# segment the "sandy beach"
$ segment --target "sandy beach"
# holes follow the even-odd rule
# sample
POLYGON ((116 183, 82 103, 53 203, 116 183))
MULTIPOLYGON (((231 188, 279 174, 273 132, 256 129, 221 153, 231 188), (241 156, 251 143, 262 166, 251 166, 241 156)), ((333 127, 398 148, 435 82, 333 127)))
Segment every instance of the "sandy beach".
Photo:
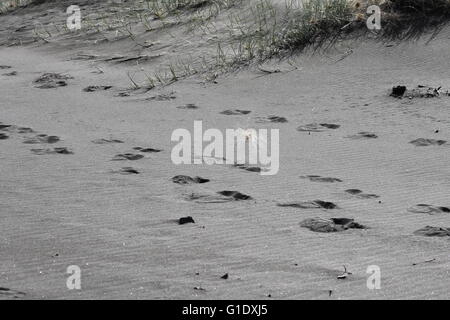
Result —
MULTIPOLYGON (((0 16, 0 243, 0 299, 449 299, 450 271, 450 116, 450 72, 450 28, 445 25, 433 39, 429 32, 418 39, 398 41, 366 37, 343 40, 324 50, 309 48, 287 59, 268 61, 262 65, 224 73, 198 72, 153 88, 134 86, 146 81, 145 75, 181 57, 192 56, 192 61, 201 62, 200 52, 216 53, 216 46, 208 46, 210 39, 173 25, 157 31, 139 31, 142 25, 136 26, 137 39, 122 38, 116 31, 63 33, 43 39, 32 34, 37 25, 65 21, 66 1, 22 8, 0 16), (280 129, 279 173, 265 176, 244 167, 228 165, 176 165, 171 161, 172 132, 180 127, 192 131, 195 121, 201 120, 205 128, 248 128, 280 129), (67 289, 67 268, 74 264, 81 269, 81 290, 67 289), (381 269, 381 288, 372 290, 367 285, 370 265, 381 269), (307 225, 311 222, 334 223, 335 232, 321 232, 307 225), (408 91, 400 97, 390 95, 395 86, 406 86, 408 91), (208 182, 177 180, 175 176, 200 177, 208 182), (192 217, 195 223, 179 224, 181 217, 192 217), (248 198, 218 193, 235 190, 248 198), (352 226, 335 219, 352 219, 352 226)), ((82 0, 82 10, 104 8, 82 0)))

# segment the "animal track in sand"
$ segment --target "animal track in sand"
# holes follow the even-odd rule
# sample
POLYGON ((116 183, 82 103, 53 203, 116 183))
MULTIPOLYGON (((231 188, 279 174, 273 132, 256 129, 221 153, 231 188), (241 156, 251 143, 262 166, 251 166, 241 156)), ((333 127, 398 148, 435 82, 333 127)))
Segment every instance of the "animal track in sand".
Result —
POLYGON ((183 175, 178 175, 174 177, 173 176, 172 181, 175 183, 183 185, 190 184, 201 184, 205 183, 210 182, 210 180, 198 176, 194 177, 187 176, 183 175))
POLYGON ((27 294, 23 292, 10 289, 11 288, 0 287, 0 296, 9 296, 15 298, 21 298, 25 296, 27 294))
POLYGON ((339 207, 335 204, 332 202, 325 201, 319 200, 316 200, 312 201, 296 202, 280 203, 276 204, 281 207, 290 207, 304 209, 325 209, 329 210, 334 209, 338 209, 339 207))
POLYGON ((256 122, 261 123, 286 123, 289 121, 284 117, 277 116, 273 115, 269 115, 271 116, 263 117, 258 117, 256 121, 256 122))
POLYGON ((130 160, 132 161, 139 160, 145 157, 144 156, 144 155, 128 153, 124 153, 126 154, 119 154, 115 156, 112 160, 113 161, 121 161, 130 160))
POLYGON ((145 153, 158 153, 163 151, 163 150, 151 148, 134 147, 133 149, 140 152, 145 153))
POLYGON ((70 155, 74 153, 66 147, 55 147, 57 148, 49 149, 31 149, 31 153, 32 152, 37 155, 46 155, 57 154, 70 155))
POLYGON ((84 92, 89 92, 104 91, 108 90, 112 88, 112 86, 98 86, 92 85, 83 89, 84 92))
POLYGON ((67 86, 67 80, 72 79, 74 78, 72 76, 55 73, 45 73, 33 82, 34 83, 36 88, 44 89, 48 89, 60 87, 67 86))
POLYGON ((43 144, 45 143, 52 144, 56 143, 60 141, 60 138, 57 136, 49 136, 45 134, 39 134, 34 137, 25 139, 23 142, 23 143, 28 144, 43 144))
POLYGON ((0 140, 4 140, 9 139, 9 136, 7 134, 1 133, 0 134, 0 140))
POLYGON ((355 140, 364 139, 377 139, 378 137, 375 133, 365 132, 360 132, 357 134, 347 136, 347 138, 355 140))
POLYGON ((333 130, 340 128, 340 125, 335 124, 321 123, 312 123, 308 124, 297 127, 297 131, 304 132, 323 132, 330 129, 333 130))
POLYGON ((416 213, 424 213, 432 215, 434 214, 445 213, 450 213, 450 208, 446 207, 435 206, 426 204, 418 204, 416 205, 411 207, 407 209, 409 212, 416 213))
POLYGON ((419 147, 426 146, 439 146, 447 143, 447 141, 443 140, 442 140, 419 138, 410 142, 410 144, 412 144, 419 147))
POLYGON ((199 203, 220 203, 236 201, 247 200, 252 200, 251 196, 243 194, 237 191, 221 191, 214 194, 209 194, 191 193, 184 198, 189 201, 193 201, 199 203))
POLYGON ((300 178, 304 179, 308 179, 313 182, 334 183, 337 182, 344 182, 340 179, 331 177, 324 177, 317 175, 308 175, 306 176, 300 176, 300 178))
POLYGON ((242 110, 237 109, 233 110, 227 110, 220 112, 220 114, 227 115, 247 115, 251 113, 251 111, 246 110, 242 110))
POLYGON ((185 104, 187 105, 177 107, 178 109, 182 109, 191 110, 199 109, 199 107, 194 104, 185 104))
POLYGON ((375 194, 369 194, 365 193, 362 191, 358 189, 348 189, 344 191, 349 194, 350 194, 362 199, 374 199, 379 198, 381 197, 375 194))
POLYGON ((0 65, 0 70, 9 69, 13 67, 6 65, 0 65))
POLYGON ((425 227, 415 231, 414 234, 417 235, 432 237, 441 237, 450 236, 450 228, 435 227, 431 226, 427 226, 425 227))
POLYGON ((339 232, 344 231, 350 229, 366 229, 367 227, 354 221, 354 219, 344 218, 333 218, 329 219, 317 218, 310 218, 303 220, 300 224, 300 226, 308 229, 314 232, 320 232, 324 233, 335 232, 339 232))

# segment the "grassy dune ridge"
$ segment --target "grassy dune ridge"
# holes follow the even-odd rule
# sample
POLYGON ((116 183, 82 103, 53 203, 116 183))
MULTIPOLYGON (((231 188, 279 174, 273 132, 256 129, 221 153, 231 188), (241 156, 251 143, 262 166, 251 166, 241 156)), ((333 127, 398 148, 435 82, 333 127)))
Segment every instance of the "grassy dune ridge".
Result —
MULTIPOLYGON (((319 48, 331 46, 338 41, 349 37, 370 35, 370 37, 400 39, 416 37, 430 30, 438 31, 450 18, 450 0, 444 0, 278 0, 184 0, 78 1, 83 13, 82 30, 74 33, 69 31, 66 26, 66 16, 64 10, 72 1, 36 0, 32 1, 22 0, 2 1, 3 8, 9 9, 22 6, 24 13, 28 10, 43 11, 58 8, 62 14, 53 16, 45 22, 35 21, 31 41, 53 42, 62 39, 98 36, 100 42, 126 38, 144 51, 166 34, 179 39, 170 46, 180 46, 184 42, 183 49, 189 55, 175 56, 165 60, 164 66, 145 75, 146 86, 151 88, 159 84, 166 84, 199 73, 218 73, 241 68, 276 57, 286 57, 312 46, 319 48), (382 13, 381 17, 382 29, 378 31, 369 31, 365 23, 368 17, 367 8, 374 4, 380 6, 382 13)), ((131 79, 134 86, 138 85, 131 79)))

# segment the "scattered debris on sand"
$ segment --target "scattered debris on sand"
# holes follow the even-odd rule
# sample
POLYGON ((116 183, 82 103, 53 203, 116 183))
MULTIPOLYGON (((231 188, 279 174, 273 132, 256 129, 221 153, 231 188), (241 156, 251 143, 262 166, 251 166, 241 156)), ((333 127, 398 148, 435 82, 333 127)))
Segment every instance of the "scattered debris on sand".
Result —
POLYGON ((174 177, 173 176, 172 181, 175 183, 184 185, 187 184, 201 184, 205 183, 210 182, 210 180, 198 176, 194 177, 187 176, 183 175, 178 175, 174 177))
POLYGON ((393 87, 390 96, 398 98, 407 98, 411 99, 416 98, 433 98, 441 96, 441 95, 446 96, 450 96, 450 92, 448 90, 444 92, 442 91, 442 87, 434 87, 419 85, 415 89, 408 90, 406 86, 401 85, 393 87))
POLYGON ((325 233, 332 232, 339 232, 344 231, 348 229, 366 229, 367 227, 356 222, 354 222, 354 219, 344 218, 333 218, 329 219, 319 218, 310 218, 304 220, 300 223, 301 227, 307 228, 314 232, 321 232, 325 233))
POLYGON ((341 274, 337 276, 337 279, 341 280, 346 279, 348 279, 346 278, 350 275, 352 275, 352 273, 347 271, 347 269, 345 265, 343 266, 344 268, 344 273, 341 274))

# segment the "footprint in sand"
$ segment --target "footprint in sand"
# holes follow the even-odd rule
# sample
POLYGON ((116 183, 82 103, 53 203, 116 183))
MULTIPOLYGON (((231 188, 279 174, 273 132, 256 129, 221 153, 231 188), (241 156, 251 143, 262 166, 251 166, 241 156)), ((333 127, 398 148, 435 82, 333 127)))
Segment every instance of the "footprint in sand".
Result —
POLYGON ((419 138, 410 142, 412 144, 419 147, 424 146, 439 146, 444 144, 448 141, 442 140, 419 138))
POLYGON ((23 292, 10 289, 11 288, 0 287, 0 297, 3 296, 5 296, 15 298, 21 298, 25 296, 27 294, 23 292))
POLYGON ((69 155, 74 154, 72 151, 65 147, 55 147, 57 148, 49 149, 31 149, 31 153, 32 152, 37 155, 47 155, 56 154, 69 155))
POLYGON ((332 202, 325 201, 319 200, 313 200, 315 201, 294 202, 282 203, 278 203, 277 206, 282 207, 289 207, 305 209, 325 209, 329 210, 334 209, 338 209, 339 207, 335 204, 332 202))
POLYGON ((175 93, 173 92, 169 93, 158 94, 153 96, 145 99, 147 101, 168 101, 176 99, 175 93))
POLYGON ((271 115, 267 117, 258 117, 256 121, 256 122, 261 123, 286 123, 289 121, 284 117, 277 116, 271 115))
POLYGON ((209 194, 191 193, 184 198, 189 201, 193 201, 199 203, 220 203, 236 201, 247 200, 252 200, 251 196, 243 194, 237 191, 221 191, 216 194, 209 194))
POLYGON ((234 164, 234 167, 241 169, 246 171, 259 173, 262 172, 263 169, 259 167, 254 166, 250 166, 243 164, 234 164))
POLYGON ((352 195, 362 199, 374 199, 379 198, 381 197, 375 194, 369 194, 365 193, 361 190, 357 189, 346 189, 345 192, 352 195))
POLYGON ((417 235, 432 237, 441 237, 450 236, 450 228, 435 227, 431 226, 427 226, 425 227, 415 231, 414 234, 417 235))
POLYGON ((340 128, 340 125, 335 124, 321 123, 310 123, 312 124, 308 124, 300 126, 297 129, 297 131, 304 132, 322 132, 330 129, 333 130, 340 128))
POLYGON ((23 142, 23 143, 28 144, 43 144, 45 143, 52 144, 56 143, 60 141, 60 138, 57 136, 49 136, 45 134, 39 134, 34 137, 25 139, 23 142))
POLYGON ((189 184, 201 184, 209 182, 211 180, 200 177, 196 176, 197 177, 193 177, 182 175, 178 175, 174 177, 173 176, 172 181, 175 183, 184 185, 189 184))
POLYGON ((145 153, 158 153, 164 151, 160 149, 149 148, 135 147, 133 149, 140 152, 145 153))
POLYGON ((12 72, 1 74, 4 76, 16 76, 18 74, 17 71, 12 71, 12 72))
POLYGON ((145 157, 144 156, 144 155, 128 153, 123 153, 125 154, 119 154, 115 156, 112 160, 113 161, 122 161, 129 160, 134 161, 139 160, 145 157))
POLYGON ((84 92, 89 92, 104 91, 108 90, 112 88, 112 86, 96 86, 92 85, 83 89, 84 92))
POLYGON ((194 104, 185 104, 187 105, 177 107, 178 109, 182 109, 191 110, 199 109, 199 107, 194 104))
POLYGON ((92 143, 97 144, 111 144, 120 143, 124 143, 123 141, 116 139, 95 139, 97 140, 92 140, 92 143))
POLYGON ((140 174, 140 172, 136 169, 132 167, 124 167, 117 171, 113 171, 113 173, 118 173, 124 175, 133 175, 140 174))
POLYGON ((377 139, 378 137, 375 133, 367 132, 359 132, 358 134, 350 135, 345 138, 348 138, 353 140, 370 139, 377 139))
POLYGON ((9 139, 9 136, 7 134, 1 133, 0 134, 0 140, 4 140, 9 139))
POLYGON ((9 69, 13 67, 6 65, 0 65, 0 70, 9 69))
POLYGON ((251 111, 235 109, 236 110, 227 110, 220 112, 220 114, 227 115, 247 115, 251 113, 251 111))
POLYGON ((311 219, 306 219, 301 222, 300 226, 308 229, 314 232, 321 232, 325 233, 332 232, 339 232, 344 231, 350 229, 366 229, 367 227, 354 221, 354 219, 344 218, 333 218, 329 219, 317 218, 309 218, 311 219))
POLYGON ((32 133, 34 132, 33 129, 32 129, 28 127, 23 127, 12 125, 10 125, 0 124, 0 131, 4 131, 12 133, 18 133, 23 134, 28 133, 32 133))
POLYGON ((34 83, 36 88, 45 89, 55 88, 60 87, 67 86, 67 80, 72 79, 74 78, 72 76, 55 73, 45 73, 33 82, 34 83))
POLYGON ((450 208, 446 207, 436 206, 425 204, 418 204, 407 209, 407 211, 414 213, 424 213, 432 215, 436 214, 445 213, 450 213, 450 208))
POLYGON ((317 175, 308 175, 306 176, 301 176, 300 178, 304 179, 308 179, 313 182, 334 183, 337 182, 344 182, 340 179, 331 177, 324 177, 317 175))

